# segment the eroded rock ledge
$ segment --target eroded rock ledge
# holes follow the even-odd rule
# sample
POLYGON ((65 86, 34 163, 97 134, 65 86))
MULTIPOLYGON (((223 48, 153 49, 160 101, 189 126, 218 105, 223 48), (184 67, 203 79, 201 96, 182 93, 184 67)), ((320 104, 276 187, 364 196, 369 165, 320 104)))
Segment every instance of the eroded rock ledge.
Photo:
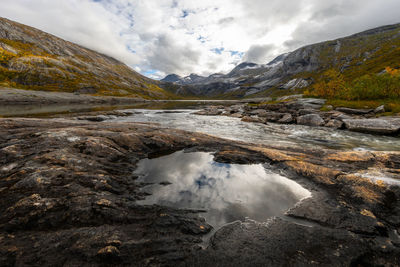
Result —
POLYGON ((397 265, 400 258, 400 240, 396 233, 400 228, 400 188, 380 181, 372 182, 368 177, 385 176, 399 181, 400 152, 340 152, 328 150, 310 150, 254 145, 229 141, 205 135, 170 129, 158 129, 156 125, 145 124, 93 123, 63 120, 21 119, 0 119, 0 261, 2 266, 48 266, 121 265, 144 266, 148 265, 243 266, 319 265, 348 265, 352 264, 397 265), (201 248, 202 236, 210 231, 210 227, 197 211, 177 210, 160 206, 138 206, 135 201, 144 198, 132 173, 140 159, 182 149, 215 152, 215 161, 238 163, 262 163, 303 185, 313 192, 313 197, 305 200, 287 212, 287 216, 262 223, 251 221, 233 223, 219 230, 212 238, 206 250, 201 248))

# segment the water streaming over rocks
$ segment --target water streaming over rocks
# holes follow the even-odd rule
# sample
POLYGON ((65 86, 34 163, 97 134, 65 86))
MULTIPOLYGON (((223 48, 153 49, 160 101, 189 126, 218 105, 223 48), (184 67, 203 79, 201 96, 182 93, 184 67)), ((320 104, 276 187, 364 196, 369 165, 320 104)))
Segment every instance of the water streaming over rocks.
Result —
POLYGON ((269 123, 268 125, 257 123, 251 123, 243 122, 237 118, 222 116, 203 116, 193 114, 193 110, 174 110, 170 111, 154 110, 142 110, 132 110, 136 113, 127 117, 121 117, 114 119, 115 121, 126 122, 143 122, 158 123, 161 127, 174 128, 204 133, 224 138, 260 144, 304 147, 311 148, 326 148, 342 150, 360 150, 383 151, 400 151, 400 139, 395 137, 373 135, 334 129, 323 127, 314 127, 288 124, 286 125, 269 123))

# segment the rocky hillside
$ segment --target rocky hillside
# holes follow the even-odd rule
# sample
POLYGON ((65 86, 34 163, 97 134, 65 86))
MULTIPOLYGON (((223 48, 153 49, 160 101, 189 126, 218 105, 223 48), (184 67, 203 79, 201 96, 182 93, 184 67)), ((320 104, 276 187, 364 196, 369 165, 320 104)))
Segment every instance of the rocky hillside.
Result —
POLYGON ((0 18, 0 86, 26 89, 56 91, 118 96, 135 96, 149 98, 167 98, 172 95, 159 87, 159 82, 144 77, 116 59, 96 52, 31 27, 14 22, 4 18, 0 18))
POLYGON ((313 83, 319 80, 322 73, 330 69, 335 69, 341 72, 349 82, 365 74, 376 74, 381 72, 387 67, 400 68, 400 24, 377 28, 339 39, 306 46, 289 53, 281 55, 267 64, 257 64, 249 62, 242 63, 236 67, 229 73, 224 75, 214 74, 208 77, 197 78, 194 82, 191 76, 181 78, 174 76, 174 83, 181 86, 180 93, 214 96, 251 97, 258 96, 290 94, 294 91, 299 92, 311 87, 313 83))

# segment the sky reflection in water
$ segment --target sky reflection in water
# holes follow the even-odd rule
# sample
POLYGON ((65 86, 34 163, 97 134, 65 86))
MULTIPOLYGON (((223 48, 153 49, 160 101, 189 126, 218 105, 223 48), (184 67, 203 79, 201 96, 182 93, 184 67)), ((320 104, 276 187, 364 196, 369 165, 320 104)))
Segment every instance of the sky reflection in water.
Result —
POLYGON ((209 153, 200 152, 186 153, 180 151, 170 155, 154 159, 145 159, 139 162, 138 167, 135 173, 140 175, 139 181, 155 183, 154 185, 146 186, 144 190, 153 194, 139 203, 144 204, 158 204, 178 208, 204 209, 208 211, 202 214, 210 225, 218 228, 227 223, 237 220, 243 220, 247 217, 259 221, 264 221, 273 216, 283 214, 288 208, 293 207, 300 199, 311 196, 310 192, 291 180, 268 171, 261 164, 253 165, 224 164, 213 161, 213 156, 209 153), (165 181, 172 184, 163 185, 165 181))

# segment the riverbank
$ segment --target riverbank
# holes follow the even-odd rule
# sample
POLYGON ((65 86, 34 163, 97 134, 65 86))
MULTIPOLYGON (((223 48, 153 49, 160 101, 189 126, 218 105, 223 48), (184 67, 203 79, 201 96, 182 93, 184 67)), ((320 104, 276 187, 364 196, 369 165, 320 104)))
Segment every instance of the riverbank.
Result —
POLYGON ((351 131, 375 134, 396 136, 400 136, 400 116, 381 116, 385 111, 385 106, 380 106, 375 109, 358 109, 342 107, 325 106, 326 100, 322 99, 304 98, 299 98, 292 100, 279 102, 254 105, 247 104, 235 105, 229 107, 217 106, 211 106, 196 113, 199 115, 219 115, 230 116, 240 118, 244 121, 249 122, 261 123, 265 124, 269 123, 305 125, 315 127, 327 127, 335 129, 346 129, 351 131))
POLYGON ((125 97, 95 96, 83 94, 78 94, 62 92, 54 92, 44 91, 28 90, 9 88, 0 87, 0 104, 7 105, 20 105, 43 104, 128 104, 146 101, 143 98, 125 97))
POLYGON ((115 105, 117 104, 121 105, 141 103, 146 102, 152 102, 157 104, 161 103, 180 102, 184 103, 187 102, 191 102, 201 104, 221 104, 250 103, 258 103, 270 100, 270 98, 258 98, 242 100, 227 100, 219 99, 215 100, 211 99, 174 99, 170 100, 164 99, 151 99, 151 100, 138 97, 125 97, 103 96, 98 96, 87 94, 81 94, 62 92, 56 92, 32 90, 28 90, 12 88, 0 87, 0 104, 7 105, 32 105, 39 104, 43 105, 64 104, 111 104, 115 105))
POLYGON ((0 202, 0 260, 5 266, 22 265, 99 265, 112 264, 131 265, 231 265, 251 266, 258 265, 349 265, 354 264, 397 265, 400 255, 400 240, 397 234, 400 226, 400 188, 396 185, 399 180, 400 152, 342 151, 252 144, 221 139, 207 135, 172 129, 161 129, 156 125, 145 123, 101 123, 61 119, 0 119, 0 191, 2 195, 0 202), (177 209, 160 206, 140 206, 135 202, 146 197, 140 189, 144 185, 137 182, 133 173, 140 159, 159 156, 184 149, 191 151, 215 152, 215 161, 242 164, 263 163, 265 167, 296 181, 312 192, 312 196, 290 209, 284 217, 275 217, 266 222, 245 221, 232 223, 222 228, 212 237, 208 246, 203 250, 202 239, 211 229, 198 211, 177 209))

